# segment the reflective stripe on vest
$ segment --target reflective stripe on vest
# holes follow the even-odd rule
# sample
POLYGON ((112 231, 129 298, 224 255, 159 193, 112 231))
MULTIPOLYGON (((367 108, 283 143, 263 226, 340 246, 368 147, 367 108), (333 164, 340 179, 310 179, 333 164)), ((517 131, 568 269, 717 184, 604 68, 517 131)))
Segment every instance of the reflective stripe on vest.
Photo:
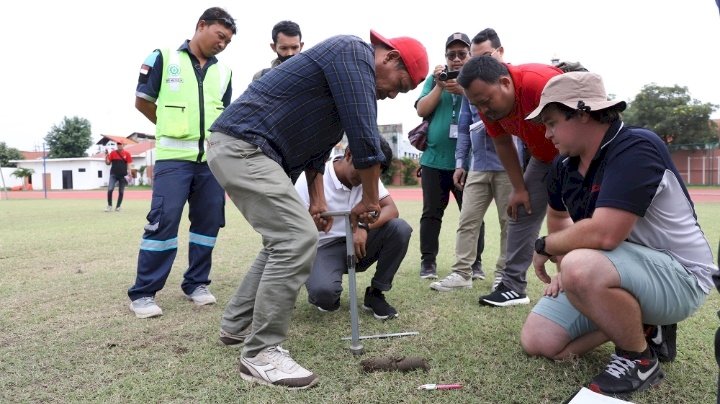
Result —
POLYGON ((198 84, 197 77, 191 59, 186 51, 168 50, 161 50, 163 58, 162 80, 157 101, 156 146, 156 159, 165 160, 206 161, 203 142, 209 134, 207 130, 224 109, 222 100, 230 82, 231 70, 218 62, 208 66, 202 85, 198 84))

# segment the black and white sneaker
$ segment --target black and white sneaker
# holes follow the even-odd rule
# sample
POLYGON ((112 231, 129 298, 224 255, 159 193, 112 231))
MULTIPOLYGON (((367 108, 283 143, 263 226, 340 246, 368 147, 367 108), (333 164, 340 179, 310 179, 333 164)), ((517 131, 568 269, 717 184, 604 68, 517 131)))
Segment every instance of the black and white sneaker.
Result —
POLYGON ((527 295, 518 293, 508 288, 502 283, 500 283, 495 290, 488 294, 479 298, 479 302, 481 305, 502 307, 507 306, 526 304, 529 304, 530 300, 527 295))
POLYGON ((670 362, 674 361, 677 353, 676 342, 677 324, 671 324, 669 325, 656 326, 652 325, 644 325, 645 329, 645 337, 647 342, 650 347, 656 354, 660 362, 670 362))
POLYGON ((437 276, 436 263, 434 262, 430 262, 422 261, 420 269, 420 279, 436 279, 439 277, 437 276))
POLYGON ((364 303, 362 307, 365 311, 371 312, 376 319, 381 320, 391 319, 398 316, 397 310, 387 303, 383 294, 382 291, 369 287, 365 291, 364 303))
POLYGON ((621 395, 625 396, 637 391, 641 391, 660 383, 664 377, 664 373, 660 367, 660 363, 654 351, 650 349, 636 357, 631 357, 630 353, 616 348, 616 353, 611 355, 611 360, 604 371, 591 380, 588 388, 595 392, 610 395, 621 395))

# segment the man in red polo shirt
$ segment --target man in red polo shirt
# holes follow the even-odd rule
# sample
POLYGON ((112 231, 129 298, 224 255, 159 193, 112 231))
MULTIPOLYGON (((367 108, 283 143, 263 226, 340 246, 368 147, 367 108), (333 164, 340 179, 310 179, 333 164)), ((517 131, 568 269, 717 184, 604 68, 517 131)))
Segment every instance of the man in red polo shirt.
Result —
POLYGON ((124 150, 124 144, 120 141, 117 145, 117 150, 108 153, 106 149, 105 161, 106 165, 111 165, 108 182, 107 199, 107 205, 105 212, 112 212, 112 194, 117 183, 119 187, 117 204, 115 210, 119 212, 121 209, 126 183, 126 176, 130 173, 129 168, 129 164, 132 163, 132 157, 130 153, 124 150))
POLYGON ((545 138, 545 127, 541 124, 525 120, 526 116, 538 106, 543 88, 549 79, 563 72, 558 68, 541 64, 508 65, 500 62, 490 56, 481 56, 473 58, 464 65, 458 79, 470 103, 476 107, 488 133, 492 137, 498 156, 509 176, 513 189, 509 197, 506 266, 502 281, 492 293, 480 297, 479 304, 499 307, 530 303, 526 293, 526 273, 532 261, 534 246, 545 215, 547 204, 547 192, 544 180, 553 159, 558 153, 552 142, 545 138), (523 176, 516 149, 512 142, 512 134, 520 137, 528 147, 531 157, 523 176))

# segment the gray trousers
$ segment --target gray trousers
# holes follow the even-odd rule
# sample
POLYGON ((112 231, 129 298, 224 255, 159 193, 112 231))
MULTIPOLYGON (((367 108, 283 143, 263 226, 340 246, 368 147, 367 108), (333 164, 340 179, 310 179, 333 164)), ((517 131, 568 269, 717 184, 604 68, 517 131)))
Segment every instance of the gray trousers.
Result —
MULTIPOLYGON (((370 230, 366 246, 366 256, 358 261, 356 270, 361 273, 377 261, 376 271, 371 281, 371 287, 383 291, 387 291, 391 289, 394 277, 407 252, 412 230, 409 224, 402 219, 392 219, 380 228, 370 230)), ((325 310, 333 311, 339 307, 342 290, 342 275, 347 273, 346 244, 346 237, 336 239, 325 245, 318 247, 317 255, 312 268, 311 274, 306 283, 309 303, 313 304, 325 310)))
POLYGON ((538 237, 541 226, 546 214, 548 202, 548 193, 546 183, 546 178, 550 165, 532 157, 524 173, 524 180, 530 199, 532 212, 529 216, 521 204, 518 208, 517 220, 509 219, 507 235, 507 247, 505 267, 502 281, 505 286, 518 293, 525 293, 527 283, 526 278, 527 271, 532 262, 535 241, 538 237))
POLYGON ((240 285, 226 307, 221 322, 221 328, 231 333, 237 333, 251 326, 251 333, 245 340, 241 356, 254 357, 263 349, 281 344, 286 338, 295 302, 300 289, 309 275, 317 249, 318 232, 307 209, 284 170, 254 145, 220 133, 212 133, 208 154, 208 163, 214 175, 254 230, 261 234, 263 246, 240 285))

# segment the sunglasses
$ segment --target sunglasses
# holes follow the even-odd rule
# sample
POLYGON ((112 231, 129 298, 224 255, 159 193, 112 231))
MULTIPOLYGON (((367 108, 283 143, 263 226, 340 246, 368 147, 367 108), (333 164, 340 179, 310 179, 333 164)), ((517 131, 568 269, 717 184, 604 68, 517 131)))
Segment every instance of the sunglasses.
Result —
POLYGON ((463 61, 469 54, 467 51, 450 51, 445 54, 448 60, 454 60, 456 57, 463 61))
POLYGON ((226 28, 230 29, 233 33, 234 34, 236 34, 236 25, 234 20, 229 18, 224 17, 222 18, 213 18, 205 19, 206 22, 213 21, 217 21, 223 24, 226 28))

